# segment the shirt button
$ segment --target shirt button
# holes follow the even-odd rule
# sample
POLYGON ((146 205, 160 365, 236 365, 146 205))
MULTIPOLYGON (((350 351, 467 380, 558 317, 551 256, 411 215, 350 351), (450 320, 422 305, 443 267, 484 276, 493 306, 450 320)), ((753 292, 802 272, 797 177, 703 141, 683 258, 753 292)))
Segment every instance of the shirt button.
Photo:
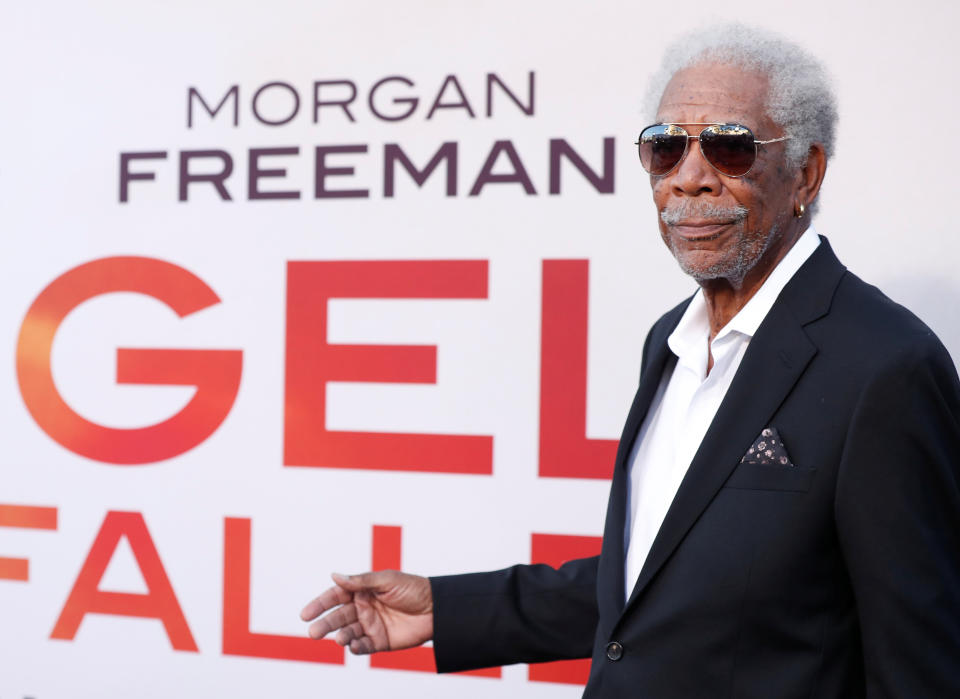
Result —
POLYGON ((623 646, 618 642, 614 641, 607 644, 606 649, 606 656, 611 661, 616 661, 620 660, 623 654, 623 646))

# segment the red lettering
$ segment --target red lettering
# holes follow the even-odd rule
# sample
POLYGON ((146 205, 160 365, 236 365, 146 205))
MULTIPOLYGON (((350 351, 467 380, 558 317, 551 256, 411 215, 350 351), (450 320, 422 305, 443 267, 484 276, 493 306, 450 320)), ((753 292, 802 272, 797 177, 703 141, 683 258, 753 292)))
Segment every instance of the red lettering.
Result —
MULTIPOLYGON (((603 537, 548 534, 533 533, 531 539, 531 563, 543 563, 557 568, 569 560, 599 555, 603 537)), ((530 665, 528 669, 528 677, 529 681, 585 685, 589 676, 590 659, 579 659, 552 662, 530 665)))
POLYGON ((79 266, 60 276, 42 291, 28 311, 22 325, 17 346, 17 375, 23 400, 37 424, 54 440, 73 452, 98 461, 115 464, 145 464, 171 458, 197 446, 216 430, 232 407, 240 382, 242 353, 237 350, 117 349, 117 382, 122 384, 189 385, 198 387, 194 396, 180 412, 160 423, 143 428, 127 429, 109 428, 84 419, 67 405, 55 387, 50 364, 51 347, 58 327, 68 313, 86 300, 112 292, 136 292, 162 301, 182 318, 221 301, 203 281, 183 268, 161 260, 139 257, 102 258, 79 266))
POLYGON ((74 638, 85 615, 91 613, 160 619, 174 649, 194 652, 198 650, 154 544, 140 513, 110 511, 106 516, 51 634, 51 638, 70 640, 74 638), (122 536, 127 538, 147 588, 147 594, 100 591, 99 584, 122 536))
POLYGON ((304 637, 250 632, 251 519, 239 518, 225 518, 224 526, 223 629, 222 652, 226 655, 293 660, 334 664, 344 664, 344 649, 330 639, 316 640, 304 637))
MULTIPOLYGON (((45 507, 18 505, 0 505, 0 527, 52 530, 57 530, 57 509, 52 507, 45 507)), ((0 557, 0 579, 20 581, 29 581, 29 559, 0 557)))
POLYGON ((336 431, 326 429, 326 387, 329 382, 381 382, 436 383, 436 346, 335 345, 327 342, 327 305, 330 298, 486 299, 488 267, 487 261, 316 261, 288 263, 287 333, 285 395, 284 464, 298 466, 485 474, 492 473, 492 436, 479 436, 336 431))
POLYGON ((591 439, 586 437, 586 417, 589 260, 543 260, 542 273, 541 366, 539 475, 545 477, 582 478, 610 478, 616 456, 617 440, 591 439))

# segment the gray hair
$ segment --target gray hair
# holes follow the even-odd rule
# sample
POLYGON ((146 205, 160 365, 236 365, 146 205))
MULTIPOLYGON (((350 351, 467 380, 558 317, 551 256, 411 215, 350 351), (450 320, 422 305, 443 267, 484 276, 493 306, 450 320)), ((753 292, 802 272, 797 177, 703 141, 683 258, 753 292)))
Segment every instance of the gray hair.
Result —
POLYGON ((804 165, 812 143, 822 143, 828 158, 833 155, 837 117, 836 101, 825 69, 819 61, 802 48, 772 32, 735 23, 708 27, 683 36, 668 48, 659 69, 652 78, 645 101, 645 111, 651 120, 655 119, 659 101, 670 79, 682 69, 706 63, 724 63, 763 73, 769 80, 766 109, 768 116, 783 129, 786 136, 786 163, 790 168, 804 165))

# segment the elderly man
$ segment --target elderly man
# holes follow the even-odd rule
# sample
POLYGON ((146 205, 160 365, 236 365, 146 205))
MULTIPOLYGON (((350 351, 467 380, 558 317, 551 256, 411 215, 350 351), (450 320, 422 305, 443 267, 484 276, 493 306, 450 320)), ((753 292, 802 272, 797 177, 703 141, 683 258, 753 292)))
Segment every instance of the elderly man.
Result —
POLYGON ((600 557, 572 561, 559 569, 519 565, 504 571, 429 579, 391 571, 342 578, 303 610, 310 632, 316 638, 336 630, 336 640, 358 654, 407 647, 433 638, 439 670, 592 656, 586 697, 929 698, 960 697, 960 388, 953 363, 935 336, 918 319, 846 270, 809 224, 833 143, 835 105, 817 63, 794 45, 743 27, 725 27, 686 38, 666 58, 655 124, 641 131, 638 146, 660 216, 660 233, 683 270, 697 281, 701 291, 660 318, 646 340, 640 385, 620 441, 600 557))

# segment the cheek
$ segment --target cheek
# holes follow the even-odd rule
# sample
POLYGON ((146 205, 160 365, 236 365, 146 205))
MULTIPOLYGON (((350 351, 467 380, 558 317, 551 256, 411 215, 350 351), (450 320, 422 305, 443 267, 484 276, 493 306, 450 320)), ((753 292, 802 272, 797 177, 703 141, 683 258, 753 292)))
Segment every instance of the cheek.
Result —
POLYGON ((789 174, 785 172, 783 164, 767 162, 741 181, 741 187, 734 192, 739 201, 751 210, 750 219, 757 224, 761 224, 766 228, 783 217, 784 212, 792 211, 790 204, 792 196, 792 180, 789 174))
POLYGON ((760 195, 759 188, 753 181, 740 179, 733 185, 728 188, 730 198, 738 204, 747 208, 749 212, 746 219, 747 227, 751 229, 759 227, 764 220, 769 210, 769 202, 760 195))
POLYGON ((651 175, 650 180, 650 184, 652 197, 657 206, 658 212, 666 203, 666 198, 669 192, 669 188, 664 186, 662 178, 653 178, 651 175))

